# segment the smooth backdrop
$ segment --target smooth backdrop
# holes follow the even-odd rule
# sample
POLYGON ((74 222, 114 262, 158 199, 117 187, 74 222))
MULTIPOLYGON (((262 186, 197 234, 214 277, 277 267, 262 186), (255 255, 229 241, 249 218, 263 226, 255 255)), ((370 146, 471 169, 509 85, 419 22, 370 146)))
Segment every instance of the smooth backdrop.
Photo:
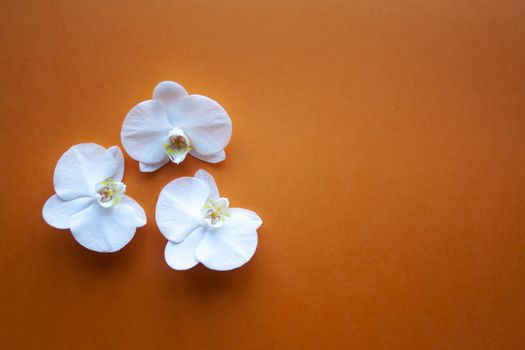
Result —
POLYGON ((523 1, 426 0, 368 1, 323 0, 207 1, 1 1, 0 23, 0 348, 9 349, 525 349, 525 5, 523 1), (89 252, 76 243, 69 232, 47 226, 41 216, 42 205, 53 193, 52 176, 57 159, 73 144, 92 141, 105 146, 120 145, 120 126, 129 108, 150 97, 153 87, 161 80, 176 80, 191 92, 207 95, 222 103, 233 119, 233 135, 225 163, 210 165, 189 157, 180 167, 171 164, 152 174, 140 173, 137 162, 126 156, 125 180, 129 194, 145 207, 149 222, 123 250, 112 255, 89 252), (210 171, 233 206, 254 209, 264 220, 255 258, 239 270, 221 273, 198 267, 184 273, 171 270, 163 260, 165 242, 154 222, 154 209, 160 189, 174 178, 192 175, 199 167, 210 171))

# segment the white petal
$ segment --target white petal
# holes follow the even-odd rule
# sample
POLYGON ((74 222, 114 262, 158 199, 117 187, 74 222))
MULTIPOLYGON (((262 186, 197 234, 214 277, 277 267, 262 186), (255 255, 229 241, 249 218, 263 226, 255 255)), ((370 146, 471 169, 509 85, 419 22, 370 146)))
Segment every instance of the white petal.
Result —
POLYGON ((170 160, 168 156, 166 156, 163 160, 157 163, 147 163, 139 162, 139 168, 141 172, 152 172, 157 170, 169 162, 170 160))
POLYGON ((154 89, 153 94, 153 99, 164 103, 170 110, 170 106, 174 105, 179 99, 188 95, 187 91, 179 84, 175 82, 171 81, 163 81, 158 84, 154 89))
POLYGON ((229 208, 230 214, 235 215, 241 215, 245 217, 250 220, 253 225, 254 225, 256 229, 260 227, 261 226, 263 222, 261 218, 254 212, 250 210, 242 208, 229 208))
POLYGON ((220 198, 220 195, 217 187, 213 177, 206 171, 202 169, 200 169, 195 173, 194 177, 201 180, 205 182, 208 187, 210 191, 209 199, 216 199, 220 198))
POLYGON ((179 100, 176 107, 177 114, 180 118, 178 127, 182 129, 190 139, 191 147, 199 154, 204 156, 211 155, 221 152, 229 142, 232 131, 232 125, 231 120, 225 110, 215 101, 207 97, 199 95, 190 95, 179 100))
POLYGON ((64 200, 68 200, 84 196, 91 196, 95 190, 95 187, 97 183, 115 175, 117 167, 117 163, 111 153, 103 147, 99 145, 90 143, 76 145, 67 150, 58 161, 54 174, 54 184, 57 195, 64 200))
POLYGON ((190 152, 191 155, 203 161, 210 163, 217 163, 222 161, 226 159, 226 156, 224 150, 221 151, 217 153, 209 155, 202 155, 197 152, 193 149, 190 152))
POLYGON ((256 249, 258 240, 256 231, 258 222, 254 221, 254 216, 236 208, 230 209, 230 216, 220 228, 208 230, 195 252, 197 259, 207 267, 216 270, 229 270, 237 268, 241 266, 251 259, 256 249))
POLYGON ((122 200, 121 204, 124 204, 130 206, 133 210, 135 214, 139 219, 142 223, 136 226, 139 227, 143 226, 146 224, 147 220, 145 212, 141 206, 132 198, 126 195, 122 196, 122 200))
POLYGON ((93 203, 86 209, 73 215, 70 220, 70 227, 73 235, 77 242, 88 249, 99 252, 113 252, 119 250, 127 244, 133 237, 136 231, 136 227, 141 225, 142 221, 136 215, 133 209, 128 205, 118 204, 109 208, 104 208, 97 203, 93 203))
POLYGON ((172 128, 167 119, 164 107, 161 102, 151 100, 142 102, 133 108, 127 115, 123 123, 121 134, 121 141, 127 153, 135 160, 148 164, 161 162, 166 156, 163 145, 171 128, 172 128))
POLYGON ((108 151, 112 154, 116 161, 116 167, 117 165, 116 173, 112 176, 111 177, 116 180, 120 182, 122 181, 124 170, 124 158, 122 153, 119 147, 117 146, 113 146, 108 148, 108 151))
POLYGON ((165 259, 170 267, 176 270, 185 270, 193 267, 199 263, 194 254, 196 248, 203 238, 205 230, 203 227, 198 227, 190 233, 182 242, 178 243, 168 241, 165 251, 165 259))
POLYGON ((69 228, 69 221, 71 216, 85 209, 93 202, 93 198, 87 197, 81 197, 66 201, 61 200, 57 195, 52 195, 46 202, 43 208, 43 219, 50 225, 59 229, 65 229, 69 228))
POLYGON ((185 239, 187 235, 202 223, 201 210, 204 206, 209 196, 209 190, 206 184, 201 180, 189 177, 182 177, 172 181, 161 190, 156 208, 156 221, 160 231, 167 239, 178 243, 185 239))

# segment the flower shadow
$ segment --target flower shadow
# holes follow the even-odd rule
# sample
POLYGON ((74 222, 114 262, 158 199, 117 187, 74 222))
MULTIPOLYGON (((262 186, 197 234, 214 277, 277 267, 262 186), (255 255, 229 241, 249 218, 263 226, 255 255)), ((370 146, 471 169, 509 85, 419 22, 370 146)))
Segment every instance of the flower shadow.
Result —
POLYGON ((51 264, 53 268, 60 269, 65 265, 69 266, 74 265, 76 271, 81 270, 87 273, 97 276, 102 276, 107 273, 115 273, 116 270, 123 269, 128 265, 132 265, 132 261, 137 254, 141 242, 136 242, 140 236, 135 238, 126 246, 122 250, 112 253, 101 253, 92 251, 85 248, 76 242, 68 230, 59 230, 60 232, 50 227, 45 229, 52 232, 46 232, 47 239, 45 240, 47 255, 47 263, 51 264))
POLYGON ((251 274, 251 268, 248 266, 244 266, 238 269, 227 271, 217 271, 209 269, 200 264, 190 270, 183 272, 182 280, 185 280, 185 287, 189 290, 190 294, 202 299, 212 299, 230 290, 235 290, 237 293, 248 285, 251 274))

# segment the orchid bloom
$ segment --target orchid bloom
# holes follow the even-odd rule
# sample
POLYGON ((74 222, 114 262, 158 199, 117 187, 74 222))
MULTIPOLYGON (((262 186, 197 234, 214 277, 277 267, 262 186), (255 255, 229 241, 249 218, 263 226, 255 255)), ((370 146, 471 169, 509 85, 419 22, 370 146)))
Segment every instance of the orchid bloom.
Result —
POLYGON ((220 197, 218 189, 212 176, 204 170, 198 170, 194 177, 183 177, 175 179, 163 188, 158 199, 156 210, 156 221, 161 232, 169 241, 165 249, 165 259, 170 267, 177 270, 185 270, 193 267, 200 262, 210 269, 219 270, 229 270, 237 268, 249 261, 255 252, 258 240, 257 231, 263 221, 252 211, 239 208, 230 208, 228 199, 220 197))
POLYGON ((201 160, 211 163, 216 163, 226 159, 224 149, 229 142, 232 131, 231 120, 227 113, 216 101, 201 95, 188 95, 187 91, 180 85, 171 81, 163 81, 154 88, 153 99, 139 103, 129 111, 123 123, 121 134, 121 141, 127 153, 134 159, 138 161, 140 170, 144 172, 151 172, 158 169, 170 161, 179 164, 185 159, 188 153, 201 160))
POLYGON ((127 244, 133 237, 137 228, 146 224, 146 216, 144 210, 131 198, 125 194, 126 187, 122 181, 124 169, 124 159, 119 147, 113 146, 107 149, 99 145, 91 143, 74 145, 62 155, 56 166, 54 174, 54 185, 56 194, 48 199, 43 208, 43 217, 48 224, 59 229, 70 229, 76 241, 86 248, 98 252, 113 252, 119 250, 127 244))

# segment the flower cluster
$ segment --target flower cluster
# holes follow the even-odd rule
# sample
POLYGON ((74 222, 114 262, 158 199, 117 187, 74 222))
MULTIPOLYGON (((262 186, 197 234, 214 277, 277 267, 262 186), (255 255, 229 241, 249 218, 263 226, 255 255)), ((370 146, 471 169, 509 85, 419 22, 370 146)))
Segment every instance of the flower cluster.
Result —
MULTIPOLYGON (((145 226, 147 219, 144 211, 139 204, 126 194, 127 187, 122 181, 124 170, 124 158, 118 146, 113 146, 107 149, 97 144, 86 143, 73 146, 62 155, 55 168, 54 179, 55 194, 48 199, 43 208, 43 217, 48 224, 59 229, 69 229, 77 242, 88 249, 99 252, 116 252, 132 240, 137 227, 145 226)), ((177 270, 189 269, 200 263, 213 270, 228 270, 240 267, 252 258, 257 246, 257 230, 263 222, 253 211, 239 208, 230 208, 229 199, 220 196, 213 177, 204 170, 198 170, 194 177, 180 177, 167 184, 159 195, 155 216, 160 231, 168 240, 165 252, 165 259, 169 266, 177 270)), ((180 164, 189 154, 203 161, 215 164, 225 159, 225 148, 231 138, 232 126, 230 118, 224 109, 212 99, 199 95, 189 95, 183 87, 175 82, 165 81, 155 87, 152 100, 141 102, 129 111, 122 126, 121 141, 128 154, 139 163, 139 169, 144 172, 153 172, 169 162, 180 164)))

